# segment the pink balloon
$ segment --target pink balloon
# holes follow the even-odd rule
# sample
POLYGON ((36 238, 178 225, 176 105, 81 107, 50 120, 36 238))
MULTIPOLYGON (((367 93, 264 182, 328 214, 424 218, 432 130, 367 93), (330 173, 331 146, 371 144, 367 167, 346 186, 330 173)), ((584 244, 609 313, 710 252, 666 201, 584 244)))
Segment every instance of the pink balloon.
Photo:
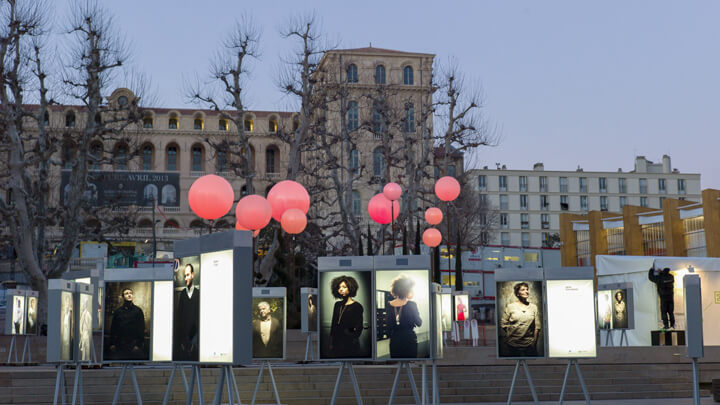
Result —
POLYGON ((310 204, 310 198, 306 189, 300 184, 291 180, 284 180, 274 185, 268 193, 267 199, 272 208, 272 216, 276 221, 281 222, 282 215, 287 209, 296 208, 300 210, 305 214, 308 212, 310 204))
POLYGON ((238 222, 236 222, 236 230, 247 231, 253 232, 253 236, 253 237, 257 237, 259 235, 260 231, 260 229, 255 230, 254 233, 252 230, 245 228, 238 222))
POLYGON ((376 222, 380 224, 388 224, 398 217, 400 209, 400 204, 396 201, 391 201, 385 197, 384 193, 378 193, 369 200, 368 207, 368 212, 371 218, 376 222), (392 212, 392 220, 391 217, 391 210, 392 212), (391 209, 391 203, 393 208, 391 209))
POLYGON ((262 229, 270 222, 272 214, 272 209, 270 204, 264 197, 257 195, 249 195, 244 197, 237 203, 235 212, 236 214, 237 222, 247 229, 254 230, 262 229))
POLYGON ((435 187, 435 193, 440 200, 445 201, 453 201, 459 196, 460 192, 460 185, 458 181, 454 178, 450 176, 446 176, 437 180, 435 187))
POLYGON ((197 179, 191 186, 188 193, 188 199, 190 207, 195 214, 204 219, 209 220, 215 220, 227 214, 233 206, 234 194, 232 187, 228 181, 219 176, 210 174, 203 176, 197 179))
POLYGON ((287 233, 292 234, 298 234, 302 232, 305 228, 307 224, 307 218, 304 212, 299 209, 295 208, 290 208, 283 213, 281 220, 281 226, 287 233))
POLYGON ((425 218, 427 222, 431 225, 436 225, 442 222, 443 217, 443 213, 440 209, 435 207, 431 207, 426 210, 425 214, 425 218))
POLYGON ((402 194, 402 189, 400 185, 396 183, 392 182, 385 185, 383 189, 383 193, 385 197, 389 200, 394 201, 399 200, 402 194))
POLYGON ((438 246, 441 242, 442 238, 440 231, 434 228, 427 228, 423 233, 422 238, 425 245, 430 247, 434 247, 438 246))

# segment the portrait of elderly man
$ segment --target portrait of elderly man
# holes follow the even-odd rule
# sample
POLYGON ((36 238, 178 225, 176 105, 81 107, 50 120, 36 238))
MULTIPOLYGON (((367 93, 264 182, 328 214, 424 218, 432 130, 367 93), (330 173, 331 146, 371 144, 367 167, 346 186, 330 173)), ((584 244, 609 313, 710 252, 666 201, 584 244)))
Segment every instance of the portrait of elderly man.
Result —
POLYGON ((271 304, 267 299, 256 303, 256 316, 252 323, 253 331, 253 358, 283 358, 283 326, 280 320, 273 316, 271 309, 271 304))
POLYGON ((513 285, 514 295, 516 299, 505 306, 505 309, 499 321, 499 328, 505 333, 500 343, 500 357, 535 357, 539 356, 538 349, 538 340, 542 324, 538 306, 530 301, 530 285, 526 282, 519 282, 513 285))

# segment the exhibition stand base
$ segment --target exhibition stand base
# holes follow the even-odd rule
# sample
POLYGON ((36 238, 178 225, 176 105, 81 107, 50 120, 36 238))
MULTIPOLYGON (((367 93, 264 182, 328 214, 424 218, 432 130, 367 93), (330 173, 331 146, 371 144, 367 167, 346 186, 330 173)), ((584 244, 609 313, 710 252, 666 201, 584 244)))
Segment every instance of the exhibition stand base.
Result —
POLYGON ((254 405, 259 387, 262 378, 263 372, 265 367, 267 367, 268 373, 270 377, 277 405, 281 405, 278 391, 277 387, 273 373, 272 368, 269 361, 264 361, 261 363, 261 367, 258 373, 257 381, 254 389, 253 396, 251 401, 251 405, 254 405))
POLYGON ((142 399, 135 372, 133 365, 134 364, 128 363, 123 365, 121 372, 114 395, 112 404, 115 405, 117 404, 119 399, 120 393, 125 376, 126 372, 130 371, 129 372, 133 386, 136 397, 137 403, 138 405, 142 405, 142 399))
POLYGON ((508 405, 512 404, 512 398, 516 383, 518 378, 519 369, 522 364, 524 370, 527 381, 535 404, 539 403, 537 394, 534 385, 526 360, 521 359, 516 361, 516 362, 508 396, 507 403, 508 405))
MULTIPOLYGON (((396 394, 401 372, 403 368, 405 368, 409 379, 414 398, 415 398, 416 404, 421 405, 420 399, 418 393, 414 378, 410 367, 410 363, 406 361, 402 361, 398 363, 398 364, 389 400, 388 405, 392 405, 396 394)), ((425 367, 423 363, 423 374, 422 378, 423 390, 425 387, 425 367)), ((425 401, 424 397, 422 404, 424 405, 425 401)), ((423 397, 425 396, 425 392, 423 392, 423 397)))
MULTIPOLYGON (((56 366, 56 380, 53 404, 57 405, 59 398, 62 405, 66 404, 65 368, 68 364, 63 363, 56 366)), ((72 397, 72 405, 81 404, 79 405, 84 405, 84 398, 82 374, 82 365, 79 363, 74 363, 75 369, 75 376, 72 397)))
POLYGON ((28 359, 27 363, 32 363, 32 358, 30 340, 31 335, 24 335, 25 338, 21 357, 19 362, 18 359, 18 352, 17 335, 12 335, 8 351, 8 355, 7 364, 26 364, 26 357, 28 359), (14 355, 14 362, 11 360, 14 355))
MULTIPOLYGON (((605 330, 606 333, 605 346, 614 346, 613 333, 615 329, 609 329, 605 330)), ((623 341, 625 342, 625 346, 629 347, 629 343, 626 331, 626 329, 620 329, 620 337, 619 346, 623 346, 623 341)))
POLYGON ((335 405, 339 391, 341 380, 346 367, 352 382, 355 394, 356 400, 357 405, 363 405, 358 382, 351 362, 347 361, 343 361, 340 366, 337 377, 333 392, 331 399, 331 405, 335 405))
POLYGON ((574 364, 578 379, 581 385, 585 400, 588 405, 591 405, 589 393, 586 387, 580 368, 578 364, 577 359, 569 359, 568 363, 564 377, 559 400, 559 404, 562 405, 563 402, 572 365, 574 364))

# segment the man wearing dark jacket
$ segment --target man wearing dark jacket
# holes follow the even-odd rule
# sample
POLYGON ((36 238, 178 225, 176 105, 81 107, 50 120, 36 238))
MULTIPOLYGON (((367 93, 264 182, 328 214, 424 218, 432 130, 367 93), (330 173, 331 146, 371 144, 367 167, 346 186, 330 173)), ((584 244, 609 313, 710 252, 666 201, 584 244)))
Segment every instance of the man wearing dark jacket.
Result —
POLYGON ((110 352, 108 357, 115 360, 141 360, 145 357, 144 350, 144 342, 145 328, 144 315, 141 308, 133 304, 133 290, 129 288, 125 288, 122 292, 124 302, 123 305, 116 309, 113 314, 111 329, 110 352))
POLYGON ((650 268, 648 275, 649 280, 656 284, 657 290, 660 300, 661 317, 664 325, 664 329, 675 328, 674 307, 674 298, 673 294, 674 288, 674 276, 670 272, 670 268, 665 268, 656 274, 654 268, 650 268))

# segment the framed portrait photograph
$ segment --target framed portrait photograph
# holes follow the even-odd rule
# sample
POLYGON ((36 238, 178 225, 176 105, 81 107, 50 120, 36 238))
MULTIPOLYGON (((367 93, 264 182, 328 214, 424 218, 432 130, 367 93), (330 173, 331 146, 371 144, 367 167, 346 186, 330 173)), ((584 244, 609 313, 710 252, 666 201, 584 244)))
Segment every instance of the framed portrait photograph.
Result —
POLYGON ((499 358, 540 358, 545 356, 543 296, 543 282, 538 280, 522 280, 500 281, 496 282, 496 292, 497 352, 499 358))
POLYGON ((310 333, 317 332, 318 316, 318 297, 316 288, 301 288, 301 331, 304 333, 310 333))
POLYGON ((153 285, 152 281, 105 281, 105 321, 103 337, 103 361, 150 361, 150 336, 152 317, 152 311, 153 285))
POLYGON ((174 288, 173 335, 173 350, 172 355, 173 361, 182 361, 197 362, 199 357, 200 311, 200 256, 190 256, 175 259, 173 272, 174 288))
POLYGON ((103 327, 104 311, 103 312, 104 304, 104 292, 105 290, 104 285, 104 281, 100 281, 98 285, 96 294, 95 295, 97 301, 95 307, 94 331, 102 331, 103 327))
POLYGON ((613 329, 628 329, 629 325, 628 302, 628 289, 617 289, 611 290, 612 294, 612 315, 613 329))
POLYGON ((471 319, 471 313, 470 298, 467 293, 459 292, 453 292, 453 302, 454 320, 460 322, 471 319))
POLYGON ((372 302, 373 296, 372 271, 320 271, 318 292, 320 325, 319 338, 319 359, 372 359, 372 302))
POLYGON ((545 269, 546 279, 546 288, 548 352, 549 357, 556 358, 589 358, 596 357, 596 327, 593 268, 578 268, 545 269))
POLYGON ((61 294, 60 317, 59 327, 60 343, 60 360, 65 361, 72 361, 74 358, 74 338, 75 334, 74 321, 75 317, 74 302, 74 294, 70 291, 62 291, 61 294))
MULTIPOLYGON (((20 294, 12 296, 11 319, 11 335, 22 335, 26 334, 26 297, 20 294)), ((24 293, 19 290, 14 290, 20 293, 24 293)))
POLYGON ((598 315, 598 329, 634 329, 634 309, 633 288, 632 283, 623 282, 621 283, 614 283, 599 285, 597 293, 598 299, 598 306, 602 302, 605 307, 607 312, 602 320, 598 315), (607 326, 607 319, 610 319, 610 327, 607 326))
POLYGON ((285 358, 286 309, 285 298, 285 287, 273 288, 253 288, 252 313, 252 333, 253 359, 260 359, 264 360, 275 359, 280 360, 285 358))
POLYGON ((81 362, 91 362, 92 338, 93 320, 92 315, 94 311, 93 304, 93 289, 91 284, 76 283, 77 300, 76 325, 77 346, 76 359, 81 362))
MULTIPOLYGON (((61 279, 48 279, 48 311, 47 318, 48 322, 47 333, 47 350, 46 355, 48 363, 59 363, 72 362, 75 354, 75 309, 75 284, 73 281, 61 279)), ((37 296, 31 296, 31 298, 37 298, 37 296)), ((36 314, 34 319, 38 320, 36 314)))
POLYGON ((406 360, 431 358, 431 340, 432 327, 429 270, 392 269, 388 270, 376 268, 375 275, 376 308, 375 315, 375 356, 377 360, 402 359, 406 360))
POLYGON ((442 312, 442 298, 443 296, 440 285, 436 283, 431 283, 431 290, 433 318, 433 325, 432 332, 434 336, 434 343, 432 357, 434 359, 442 359, 444 355, 443 327, 442 312))
POLYGON ((27 307, 26 316, 26 333, 29 335, 34 335, 38 334, 37 320, 38 310, 38 291, 29 291, 26 300, 27 307))
POLYGON ((452 330, 453 315, 452 292, 450 288, 441 288, 441 297, 440 299, 442 304, 441 309, 441 314, 442 332, 451 332, 452 330))
POLYGON ((613 313, 612 290, 599 290, 597 293, 597 324, 599 329, 604 329, 609 330, 613 328, 613 313))

